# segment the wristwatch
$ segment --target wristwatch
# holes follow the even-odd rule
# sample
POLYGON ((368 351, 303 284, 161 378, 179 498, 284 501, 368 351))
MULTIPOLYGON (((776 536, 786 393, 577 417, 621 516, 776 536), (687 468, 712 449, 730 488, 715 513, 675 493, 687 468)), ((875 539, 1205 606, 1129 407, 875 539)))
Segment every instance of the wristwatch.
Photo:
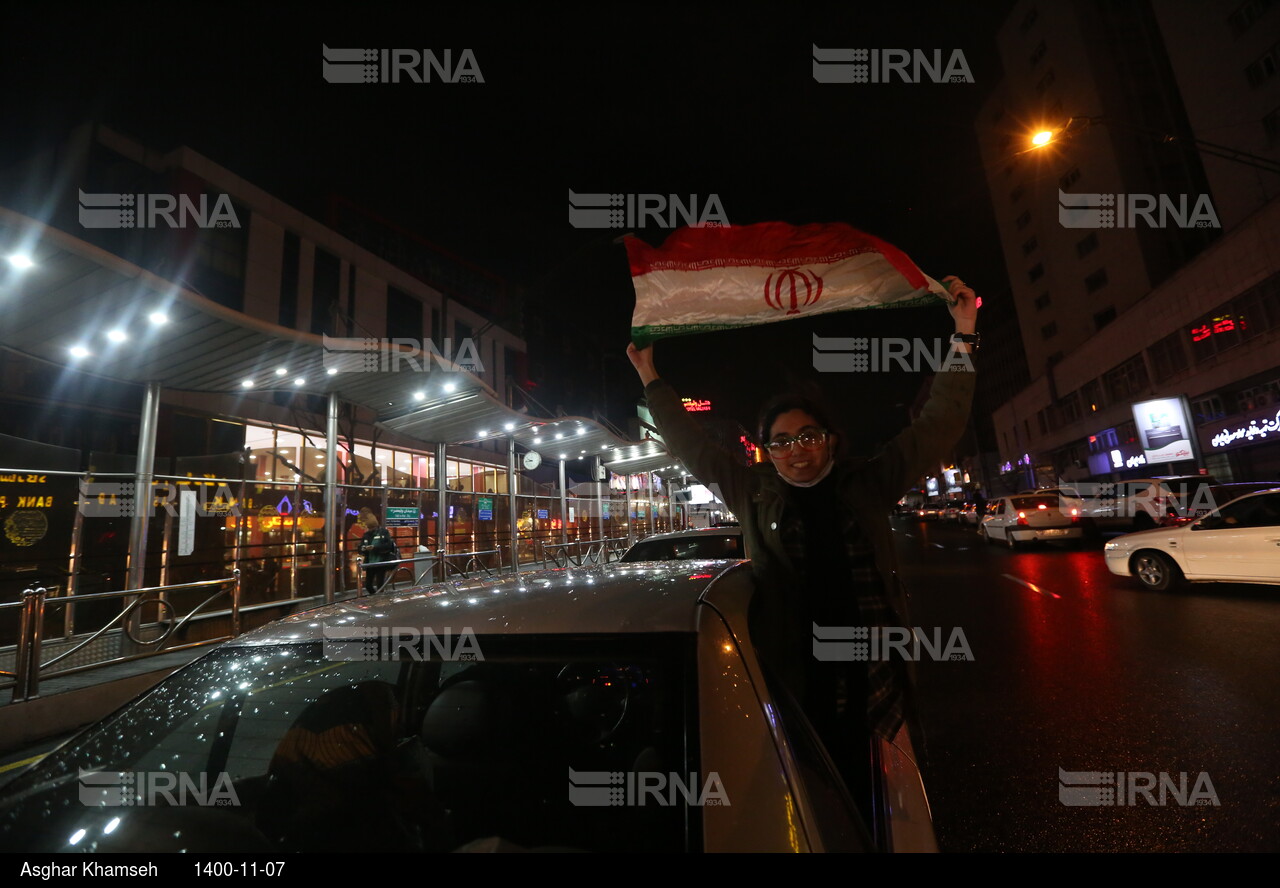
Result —
POLYGON ((968 334, 956 332, 950 337, 950 341, 954 343, 962 343, 970 345, 975 351, 979 348, 980 342, 980 336, 978 333, 968 334))

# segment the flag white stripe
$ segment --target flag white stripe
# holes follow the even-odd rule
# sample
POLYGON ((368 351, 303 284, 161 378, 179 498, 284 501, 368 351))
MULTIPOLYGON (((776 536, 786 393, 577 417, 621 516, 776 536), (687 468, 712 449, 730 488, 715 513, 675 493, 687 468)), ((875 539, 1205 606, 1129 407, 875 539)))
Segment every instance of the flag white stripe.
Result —
MULTIPOLYGON (((702 324, 749 325, 830 312, 888 305, 920 296, 924 291, 910 288, 899 271, 879 253, 861 253, 829 265, 804 266, 795 277, 783 279, 781 299, 770 305, 766 298, 766 281, 775 294, 783 268, 760 266, 715 267, 696 270, 672 270, 650 271, 633 279, 638 299, 633 320, 633 327, 702 324), (791 294, 793 284, 797 295, 793 310, 791 294), (821 278, 821 294, 816 296, 817 278, 821 278)), ((945 287, 926 276, 930 291, 945 295, 945 287)))

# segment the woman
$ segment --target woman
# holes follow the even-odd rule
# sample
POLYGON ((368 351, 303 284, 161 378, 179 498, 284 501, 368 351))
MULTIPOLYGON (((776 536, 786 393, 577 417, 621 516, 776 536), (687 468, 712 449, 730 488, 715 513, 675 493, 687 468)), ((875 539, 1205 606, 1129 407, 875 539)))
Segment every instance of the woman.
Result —
MULTIPOLYGON (((704 484, 718 486, 720 495, 738 517, 757 584, 751 615, 751 635, 763 663, 800 701, 862 804, 867 796, 865 741, 871 732, 893 742, 903 725, 909 681, 901 662, 822 662, 813 656, 816 627, 911 627, 905 592, 900 582, 888 514, 919 476, 946 455, 965 429, 974 388, 974 372, 947 369, 936 374, 929 399, 918 418, 871 459, 839 458, 839 439, 819 404, 792 394, 773 400, 762 409, 757 433, 770 461, 751 467, 715 446, 683 408, 675 391, 658 377, 650 347, 639 349, 633 343, 626 351, 642 382, 652 415, 670 451, 704 484)), ((946 278, 953 301, 949 306, 958 335, 976 341, 976 295, 955 276, 946 278)), ((972 352, 971 343, 952 341, 956 352, 972 352)))

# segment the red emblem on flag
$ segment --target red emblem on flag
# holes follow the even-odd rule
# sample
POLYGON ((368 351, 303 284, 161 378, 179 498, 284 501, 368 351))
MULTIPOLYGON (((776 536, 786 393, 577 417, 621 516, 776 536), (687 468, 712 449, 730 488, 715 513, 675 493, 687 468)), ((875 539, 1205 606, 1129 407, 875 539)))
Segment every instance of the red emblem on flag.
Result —
POLYGON ((769 274, 766 280, 764 290, 766 304, 777 310, 787 307, 786 315, 798 314, 801 307, 815 304, 822 295, 823 281, 816 273, 803 271, 797 268, 792 268, 769 274))

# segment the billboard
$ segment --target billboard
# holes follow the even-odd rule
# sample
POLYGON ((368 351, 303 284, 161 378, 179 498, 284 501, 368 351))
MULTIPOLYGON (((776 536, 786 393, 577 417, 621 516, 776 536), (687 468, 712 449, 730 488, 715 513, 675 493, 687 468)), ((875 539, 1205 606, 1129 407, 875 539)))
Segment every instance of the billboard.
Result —
POLYGON ((1195 459, 1194 430, 1188 419, 1189 412, 1184 398, 1176 397, 1137 402, 1132 405, 1139 443, 1148 464, 1195 459))

